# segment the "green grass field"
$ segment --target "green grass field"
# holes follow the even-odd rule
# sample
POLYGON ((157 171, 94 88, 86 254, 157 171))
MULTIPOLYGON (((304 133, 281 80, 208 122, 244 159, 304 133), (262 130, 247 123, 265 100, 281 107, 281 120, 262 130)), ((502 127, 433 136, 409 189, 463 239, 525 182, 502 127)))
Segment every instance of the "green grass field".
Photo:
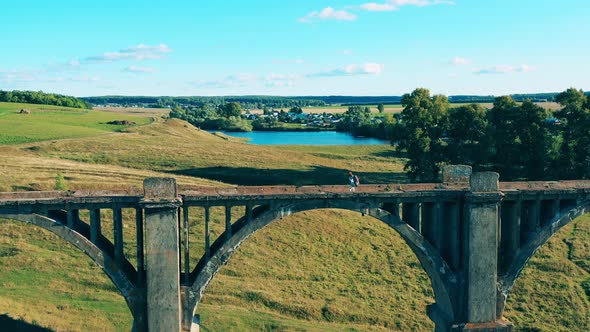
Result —
MULTIPOLYGON (((430 283, 415 257, 397 234, 376 220, 356 213, 338 210, 316 210, 290 216, 265 228, 246 241, 212 281, 198 310, 205 331, 432 331, 433 324, 426 316, 426 306, 434 300, 430 283)), ((257 146, 209 134, 176 119, 130 128, 107 135, 108 130, 74 139, 58 139, 0 146, 0 190, 51 190, 58 172, 62 174, 69 189, 93 189, 138 187, 145 176, 175 176, 182 187, 196 185, 345 183, 347 169, 359 173, 364 182, 389 182, 406 181, 402 172, 403 162, 390 146, 257 146)), ((129 331, 133 319, 123 299, 106 276, 90 259, 51 233, 16 221, 0 220, 0 316, 57 331, 129 331)), ((505 316, 515 323, 518 331, 590 331, 590 215, 585 215, 556 234, 528 263, 508 300, 505 316)), ((192 265, 204 250, 202 210, 196 209, 191 212, 192 265)), ((130 260, 135 259, 133 213, 124 211, 125 252, 130 260)), ((223 232, 223 209, 213 209, 211 223, 212 241, 223 232)), ((67 120, 72 126, 81 127, 80 121, 58 112, 54 119, 57 124, 67 120)), ((111 216, 105 211, 102 225, 105 235, 112 236, 111 216)), ((28 116, 9 113, 0 116, 0 133, 12 123, 1 121, 4 116, 28 116)), ((119 120, 124 115, 109 113, 119 120)))
POLYGON ((15 144, 39 141, 92 136, 124 129, 127 126, 106 124, 114 120, 126 120, 134 122, 138 125, 143 125, 150 122, 149 118, 127 115, 123 115, 96 111, 45 105, 10 103, 0 102, 0 145, 7 144, 15 144), (19 114, 21 109, 28 109, 32 114, 19 114))

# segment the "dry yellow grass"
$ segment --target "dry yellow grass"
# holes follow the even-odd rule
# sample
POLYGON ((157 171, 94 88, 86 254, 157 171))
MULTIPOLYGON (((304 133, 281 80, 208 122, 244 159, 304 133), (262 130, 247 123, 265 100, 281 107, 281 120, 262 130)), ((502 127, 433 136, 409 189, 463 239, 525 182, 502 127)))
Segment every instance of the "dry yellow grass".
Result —
POLYGON ((163 115, 167 115, 170 113, 170 109, 166 108, 153 108, 131 107, 93 107, 94 110, 109 112, 121 114, 126 114, 147 117, 160 117, 163 115))
MULTIPOLYGON (((64 175, 68 189, 118 189, 141 188, 143 180, 147 177, 169 177, 169 174, 147 170, 137 169, 113 165, 93 164, 55 158, 43 157, 32 152, 14 147, 0 147, 0 190, 1 191, 43 190, 54 190, 56 175, 60 174, 64 175)), ((180 175, 175 177, 180 186, 195 186, 199 185, 218 186, 224 186, 220 182, 180 175)))

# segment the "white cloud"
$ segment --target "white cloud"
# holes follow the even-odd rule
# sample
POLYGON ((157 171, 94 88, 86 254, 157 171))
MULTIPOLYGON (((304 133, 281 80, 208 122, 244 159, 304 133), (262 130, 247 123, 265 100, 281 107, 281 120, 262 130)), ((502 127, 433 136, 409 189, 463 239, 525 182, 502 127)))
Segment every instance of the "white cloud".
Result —
POLYGON ((450 60, 450 63, 454 65, 466 65, 471 63, 471 60, 467 58, 459 57, 454 57, 454 58, 450 60))
POLYGON ((141 44, 138 45, 133 46, 114 52, 107 52, 100 55, 92 56, 86 58, 82 61, 89 62, 110 62, 124 60, 136 60, 159 59, 163 58, 166 53, 173 52, 167 45, 163 44, 152 46, 141 44))
POLYGON ((349 21, 356 20, 357 16, 344 10, 336 10, 331 7, 327 7, 322 10, 318 12, 319 11, 314 11, 301 18, 298 19, 299 22, 306 23, 312 22, 318 20, 338 20, 349 21))
POLYGON ((124 71, 128 72, 137 73, 152 73, 156 71, 154 68, 148 67, 135 66, 131 65, 124 69, 124 71))
POLYGON ((372 2, 371 3, 367 3, 360 5, 360 8, 364 10, 371 11, 390 11, 397 10, 398 8, 388 3, 379 4, 372 2))
POLYGON ((348 55, 352 54, 352 50, 348 49, 345 49, 338 52, 344 55, 348 55))
POLYGON ((399 7, 407 5, 412 5, 421 7, 424 6, 434 5, 441 4, 455 4, 455 2, 454 1, 446 0, 387 0, 387 2, 395 6, 399 7))
POLYGON ((6 71, 0 70, 0 81, 7 82, 26 82, 35 81, 38 74, 38 72, 25 70, 12 70, 6 71))
POLYGON ((473 73, 478 74, 505 74, 521 72, 528 72, 536 69, 532 66, 525 64, 516 66, 504 65, 498 65, 482 69, 477 70, 473 73))
POLYGON ((384 68, 384 64, 372 63, 359 64, 353 64, 338 68, 314 74, 308 75, 311 77, 336 76, 345 76, 368 75, 376 75, 381 73, 384 68))
POLYGON ((359 6, 360 9, 368 11, 392 11, 397 10, 404 6, 414 6, 421 7, 433 5, 444 4, 448 4, 452 5, 456 2, 447 0, 387 0, 383 3, 378 3, 372 2, 363 4, 359 6))
POLYGON ((296 81, 302 78, 302 76, 297 74, 277 74, 271 73, 265 77, 264 82, 265 85, 271 87, 281 87, 294 86, 296 81))

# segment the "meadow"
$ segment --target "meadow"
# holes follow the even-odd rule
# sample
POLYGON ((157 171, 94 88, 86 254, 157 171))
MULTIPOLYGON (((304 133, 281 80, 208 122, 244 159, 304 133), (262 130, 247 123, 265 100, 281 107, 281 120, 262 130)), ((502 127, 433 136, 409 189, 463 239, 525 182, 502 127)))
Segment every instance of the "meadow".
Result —
MULTIPOLYGON (((357 213, 338 210, 318 210, 293 215, 270 225, 246 241, 212 281, 198 310, 205 331, 432 331, 434 325, 426 315, 426 305, 433 302, 431 284, 416 258, 395 232, 376 220, 357 213)), ((90 133, 75 138, 65 137, 0 146, 0 191, 53 190, 57 173, 63 175, 67 189, 113 189, 140 188, 143 178, 149 176, 174 176, 183 190, 197 185, 221 186, 232 184, 345 184, 348 169, 358 173, 365 183, 404 182, 403 161, 391 146, 254 146, 232 138, 209 134, 179 120, 151 121, 152 114, 144 114, 142 125, 90 133)), ((13 220, 0 220, 0 314, 15 322, 60 331, 127 331, 131 329, 132 318, 123 299, 106 276, 89 258, 49 232, 13 220)), ((588 331, 590 325, 590 215, 585 215, 559 232, 539 250, 525 268, 508 301, 505 317, 516 323, 517 331, 588 331)), ((192 265, 204 250, 202 211, 191 211, 192 265)), ((125 254, 131 261, 135 259, 133 214, 124 212, 125 254)), ((223 232, 224 218, 220 209, 213 211, 211 229, 213 240, 223 232)), ((86 120, 75 121, 61 109, 53 117, 56 124, 67 120, 72 127, 89 128, 86 120)), ((112 236, 111 216, 105 212, 102 226, 108 236, 112 236)), ((94 112, 96 118, 113 117, 120 121, 127 114, 94 112)), ((46 118, 32 118, 29 126, 43 128, 46 118)), ((0 132, 9 127, 11 122, 0 122, 0 132)))
POLYGON ((139 125, 144 125, 150 122, 150 118, 95 111, 46 105, 11 103, 0 102, 0 145, 69 138, 76 138, 95 135, 123 130, 127 126, 108 124, 108 122, 118 120, 126 120, 139 125), (31 114, 20 114, 21 109, 27 109, 31 114))

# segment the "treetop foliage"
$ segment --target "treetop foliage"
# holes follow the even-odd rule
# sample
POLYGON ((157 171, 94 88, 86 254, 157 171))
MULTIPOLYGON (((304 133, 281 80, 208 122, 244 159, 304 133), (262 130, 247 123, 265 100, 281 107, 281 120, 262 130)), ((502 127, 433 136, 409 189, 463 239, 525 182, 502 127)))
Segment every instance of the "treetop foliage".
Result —
POLYGON ((0 101, 5 102, 39 104, 52 105, 76 108, 89 109, 93 108, 91 104, 75 97, 48 93, 44 93, 41 91, 20 91, 16 90, 12 91, 4 91, 0 90, 0 101))
POLYGON ((437 181, 440 169, 443 164, 465 164, 473 166, 476 171, 488 170, 500 172, 501 180, 590 179, 590 98, 580 90, 571 88, 555 96, 555 100, 562 106, 561 110, 552 113, 535 104, 531 99, 518 103, 510 96, 495 97, 492 109, 487 111, 477 104, 466 105, 450 108, 448 100, 445 96, 431 96, 427 89, 420 88, 402 97, 403 110, 395 130, 399 133, 394 140, 398 147, 407 153, 408 161, 405 167, 412 179, 419 181, 437 181))

